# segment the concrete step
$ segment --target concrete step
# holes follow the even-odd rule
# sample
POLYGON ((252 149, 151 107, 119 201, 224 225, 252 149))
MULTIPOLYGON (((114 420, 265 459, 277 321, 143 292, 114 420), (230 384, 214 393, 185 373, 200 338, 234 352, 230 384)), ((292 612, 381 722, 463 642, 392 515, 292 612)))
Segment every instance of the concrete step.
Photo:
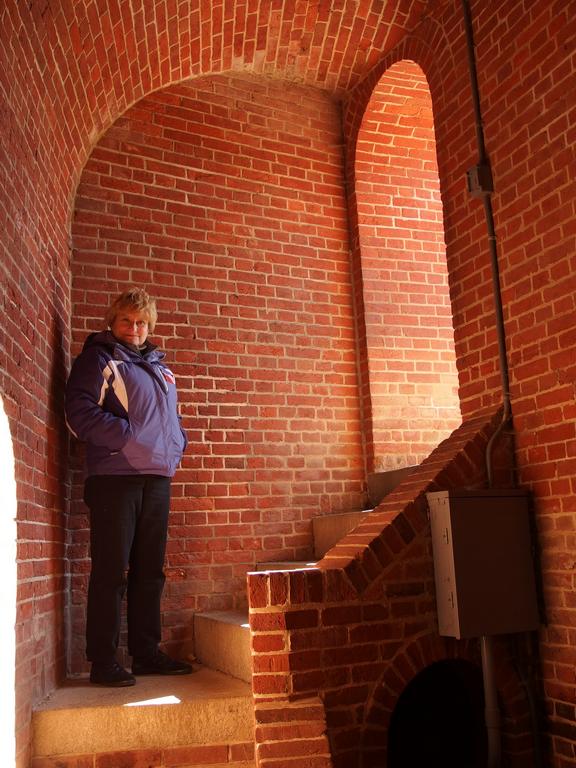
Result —
POLYGON ((316 567, 316 562, 296 561, 278 561, 276 562, 263 562, 256 564, 255 569, 257 571, 275 571, 298 570, 308 569, 316 567))
POLYGON ((367 486, 369 503, 372 507, 376 507, 384 497, 390 493, 406 478, 416 469, 416 466, 408 466, 397 469, 377 472, 368 475, 367 480, 367 486))
MULTIPOLYGON (((217 611, 199 612, 194 615, 194 651, 197 661, 201 664, 248 683, 252 682, 251 642, 247 611, 217 611)), ((289 561, 258 563, 254 570, 263 571, 298 570, 316 567, 314 562, 289 561)))
MULTIPOLYGON (((183 747, 200 752, 212 747, 211 765, 230 762, 230 755, 237 755, 233 768, 253 766, 254 715, 251 689, 248 684, 210 669, 197 667, 194 674, 185 676, 153 676, 139 677, 135 686, 123 688, 108 688, 91 685, 86 678, 79 678, 66 683, 34 710, 33 717, 33 765, 76 766, 75 757, 118 752, 141 752, 147 749, 171 751, 174 766, 179 765, 174 751, 183 747)), ((189 757, 182 765, 191 763, 189 757)))
POLYGON ((327 552, 331 549, 365 517, 372 510, 357 511, 314 517, 312 521, 313 527, 314 555, 317 560, 322 559, 327 552))
POLYGON ((370 474, 367 479, 368 499, 370 505, 369 509, 319 516, 312 519, 313 526, 314 556, 318 561, 345 536, 358 525, 360 521, 405 479, 416 468, 411 466, 392 470, 383 471, 370 474))
POLYGON ((252 677, 251 644, 247 612, 237 611, 212 611, 214 612, 195 613, 194 618, 194 647, 195 655, 199 663, 250 684, 252 677))

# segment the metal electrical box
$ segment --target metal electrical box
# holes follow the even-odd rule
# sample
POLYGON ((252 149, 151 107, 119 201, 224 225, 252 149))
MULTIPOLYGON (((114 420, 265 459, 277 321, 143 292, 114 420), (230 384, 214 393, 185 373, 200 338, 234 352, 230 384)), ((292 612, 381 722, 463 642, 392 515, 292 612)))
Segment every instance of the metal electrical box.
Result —
POLYGON ((468 638, 533 630, 538 627, 539 619, 532 554, 529 514, 529 494, 522 490, 489 490, 472 491, 457 490, 428 493, 434 562, 439 635, 460 638, 468 638))

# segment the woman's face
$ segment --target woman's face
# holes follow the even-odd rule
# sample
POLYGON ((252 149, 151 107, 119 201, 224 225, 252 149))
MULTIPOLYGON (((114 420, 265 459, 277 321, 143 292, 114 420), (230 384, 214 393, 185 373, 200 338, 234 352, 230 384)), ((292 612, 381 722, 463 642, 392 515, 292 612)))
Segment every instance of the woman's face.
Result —
POLYGON ((119 341, 136 346, 142 346, 145 342, 148 336, 149 328, 145 313, 140 311, 120 310, 115 317, 110 327, 113 334, 119 341))

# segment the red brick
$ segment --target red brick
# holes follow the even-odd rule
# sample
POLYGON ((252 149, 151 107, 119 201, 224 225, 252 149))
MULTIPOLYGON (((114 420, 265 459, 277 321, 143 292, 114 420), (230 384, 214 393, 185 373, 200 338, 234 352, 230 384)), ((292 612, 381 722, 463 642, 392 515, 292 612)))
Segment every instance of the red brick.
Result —
POLYGON ((94 759, 93 755, 77 755, 73 756, 43 757, 33 757, 31 761, 30 768, 94 768, 94 759))
POLYGON ((269 634, 265 635, 252 635, 252 648, 255 653, 265 653, 282 650, 285 650, 286 644, 285 636, 280 634, 275 635, 269 634))
POLYGON ((162 752, 159 750, 132 750, 134 751, 116 752, 95 755, 94 760, 94 768, 164 768, 162 752))
POLYGON ((288 677, 284 675, 271 675, 259 674, 253 676, 253 689, 255 694, 284 694, 288 692, 288 677))
POLYGON ((163 751, 163 768, 179 768, 186 765, 207 765, 219 763, 226 763, 228 760, 228 745, 203 745, 201 746, 193 746, 166 748, 163 751))
MULTIPOLYGON (((101 15, 94 3, 43 4, 5 1, 2 13, 3 154, 0 158, 3 268, 2 398, 9 419, 18 488, 19 555, 18 666, 18 766, 28 763, 31 709, 64 676, 64 637, 74 637, 69 656, 79 669, 87 564, 87 531, 77 480, 69 505, 61 399, 70 353, 76 354, 83 337, 98 325, 111 290, 128 281, 152 281, 168 321, 158 331, 185 383, 184 414, 196 447, 184 463, 210 473, 229 468, 237 477, 175 482, 177 512, 204 509, 215 515, 202 532, 177 524, 170 543, 168 569, 186 571, 188 592, 174 590, 166 617, 173 637, 185 637, 192 609, 230 605, 245 598, 245 572, 268 555, 310 557, 309 519, 317 512, 356 508, 362 501, 365 463, 392 467, 421 458, 456 415, 448 381, 453 381, 452 320, 462 414, 468 418, 501 400, 483 205, 466 194, 464 172, 476 155, 461 15, 456 5, 439 3, 424 17, 416 6, 390 25, 371 11, 358 13, 352 26, 345 10, 320 4, 313 14, 247 7, 236 17, 212 3, 212 18, 183 14, 170 2, 157 0, 151 25, 147 4, 113 4, 101 15), (244 463, 270 472, 266 490, 242 491, 244 463), (69 597, 73 624, 64 633, 49 631, 69 597), (229 76, 235 62, 256 76, 265 71, 276 80, 229 76), (70 564, 59 549, 34 545, 65 540, 70 543, 70 564), (276 414, 266 415, 257 397, 268 398, 276 414), (72 587, 68 598, 61 574, 70 570, 72 587), (315 415, 291 410, 314 401, 315 415), (43 633, 31 644, 31 625, 43 633), (402 40, 402 24, 416 32, 402 40), (183 602, 175 618, 173 594, 183 602), (230 341, 229 352, 210 345, 230 341), (345 174, 349 193, 347 208, 342 181, 345 174), (234 566, 224 575, 224 554, 234 566), (295 54, 294 40, 307 42, 295 54), (267 430, 267 418, 282 422, 267 430), (245 414, 249 425, 233 422, 245 414)), ((514 414, 520 417, 515 441, 519 480, 535 491, 537 524, 543 544, 542 572, 553 629, 574 627, 570 588, 555 569, 574 548, 569 522, 575 515, 573 468, 563 457, 574 455, 573 404, 574 225, 571 173, 574 117, 570 94, 574 21, 567 4, 514 2, 472 3, 484 126, 496 184, 494 204, 514 414)), ((294 594, 299 605, 355 600, 349 581, 323 574, 324 594, 303 579, 294 594)), ((547 702, 553 692, 567 698, 565 664, 545 665, 547 702)), ((434 475, 436 482, 468 483, 461 464, 434 475)), ((555 735, 550 739, 557 761, 573 755, 573 743, 555 735)), ((482 482, 482 460, 470 447, 471 483, 482 482)), ((386 552, 372 550, 392 574, 391 547, 385 532, 386 552)), ((72 470, 78 476, 81 456, 73 449, 72 470)), ((423 626, 415 619, 406 622, 407 632, 423 626)), ((540 655, 555 645, 545 635, 540 655)))

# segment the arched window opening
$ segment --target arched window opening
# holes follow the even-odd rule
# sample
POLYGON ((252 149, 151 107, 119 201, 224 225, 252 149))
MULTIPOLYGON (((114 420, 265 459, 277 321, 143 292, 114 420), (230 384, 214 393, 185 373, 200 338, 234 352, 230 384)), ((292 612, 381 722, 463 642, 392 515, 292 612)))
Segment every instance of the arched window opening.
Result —
POLYGON ((461 421, 457 390, 457 379, 442 210, 431 97, 424 73, 414 62, 403 61, 394 65, 384 74, 373 93, 364 115, 358 138, 355 163, 359 237, 366 333, 366 364, 362 367, 370 381, 363 388, 370 400, 363 409, 373 420, 364 433, 372 436, 372 445, 367 446, 368 471, 394 470, 420 463, 461 421))

